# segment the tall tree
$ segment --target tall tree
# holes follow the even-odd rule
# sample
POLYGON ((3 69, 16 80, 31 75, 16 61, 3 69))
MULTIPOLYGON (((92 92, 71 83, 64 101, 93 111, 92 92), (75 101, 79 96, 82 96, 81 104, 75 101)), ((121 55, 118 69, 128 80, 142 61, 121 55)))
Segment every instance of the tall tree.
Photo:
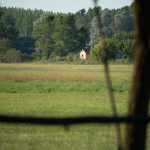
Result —
POLYGON ((95 42, 93 41, 96 40, 99 36, 99 34, 100 30, 98 29, 97 18, 96 16, 95 16, 92 21, 91 25, 90 34, 90 43, 91 45, 95 42))
POLYGON ((53 36, 55 23, 54 25, 54 17, 55 19, 54 15, 50 14, 51 15, 47 15, 45 18, 44 17, 41 21, 39 26, 35 26, 33 31, 33 35, 36 40, 37 38, 40 45, 42 48, 42 52, 44 57, 47 59, 49 58, 54 49, 54 41, 53 36))
POLYGON ((65 15, 58 14, 55 18, 55 30, 54 39, 56 43, 55 51, 57 51, 59 45, 62 49, 61 53, 60 51, 60 49, 58 53, 62 54, 60 55, 65 55, 72 52, 76 52, 77 50, 77 28, 75 26, 75 22, 74 15, 70 13, 69 13, 65 15))
POLYGON ((114 34, 112 37, 112 39, 114 42, 117 48, 123 51, 124 45, 124 41, 129 40, 127 39, 132 39, 133 41, 135 32, 133 31, 132 31, 129 33, 125 31, 122 31, 122 32, 114 34))
POLYGON ((124 31, 128 32, 133 31, 133 15, 128 12, 124 11, 120 12, 122 11, 117 11, 114 17, 114 21, 110 24, 109 28, 110 28, 113 34, 118 33, 122 31, 124 31))
POLYGON ((4 26, 4 23, 2 22, 0 22, 0 39, 7 38, 6 30, 4 26))

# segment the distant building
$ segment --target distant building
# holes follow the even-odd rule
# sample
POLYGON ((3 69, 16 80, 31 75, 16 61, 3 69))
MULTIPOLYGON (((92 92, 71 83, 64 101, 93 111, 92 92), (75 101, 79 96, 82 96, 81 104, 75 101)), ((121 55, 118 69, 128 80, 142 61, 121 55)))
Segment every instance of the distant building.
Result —
MULTIPOLYGON (((90 51, 92 47, 90 44, 89 46, 87 46, 83 49, 80 51, 79 56, 80 54, 80 59, 85 59, 89 58, 90 54, 90 51)), ((120 50, 118 50, 118 55, 117 53, 116 59, 122 59, 123 52, 120 50)))
POLYGON ((90 49, 93 47, 90 45, 88 46, 87 46, 83 49, 80 51, 80 59, 85 59, 89 58, 90 53, 90 49))

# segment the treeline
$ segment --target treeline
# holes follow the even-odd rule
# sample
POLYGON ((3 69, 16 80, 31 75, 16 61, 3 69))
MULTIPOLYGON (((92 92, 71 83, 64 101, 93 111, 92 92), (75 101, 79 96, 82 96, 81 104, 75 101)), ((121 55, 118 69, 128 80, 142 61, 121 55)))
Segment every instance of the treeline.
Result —
MULTIPOLYGON (((72 53, 76 54, 83 48, 87 45, 93 45, 98 37, 98 31, 94 9, 90 8, 86 11, 84 8, 80 10, 74 14, 68 13, 68 14, 48 12, 44 12, 43 10, 35 10, 19 8, 11 8, 1 7, 0 10, 3 14, 1 18, 0 25, 0 59, 2 62, 6 60, 5 54, 9 49, 14 51, 19 50, 19 54, 23 53, 22 60, 32 60, 37 58, 40 59, 49 59, 55 56, 64 56, 69 55, 72 53)), ((107 9, 101 10, 101 7, 99 7, 102 15, 103 31, 106 37, 113 39, 118 49, 123 50, 125 41, 129 41, 126 39, 134 39, 133 24, 133 2, 130 6, 126 6, 119 9, 113 9, 111 10, 107 9)))

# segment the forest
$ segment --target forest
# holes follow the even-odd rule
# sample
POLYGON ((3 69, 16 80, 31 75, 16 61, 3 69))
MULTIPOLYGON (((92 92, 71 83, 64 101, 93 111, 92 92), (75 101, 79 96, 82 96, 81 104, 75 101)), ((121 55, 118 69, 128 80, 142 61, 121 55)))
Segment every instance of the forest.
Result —
MULTIPOLYGON (((70 61, 78 59, 80 50, 89 45, 99 45, 99 40, 98 38, 99 30, 97 27, 97 18, 95 14, 94 8, 89 8, 88 10, 82 9, 76 12, 75 14, 71 13, 64 14, 62 13, 55 13, 51 11, 47 12, 40 10, 35 9, 35 10, 19 8, 12 8, 1 7, 0 10, 2 15, 0 23, 0 62, 26 62, 36 60, 49 60, 53 61, 66 59, 70 61)), ((111 44, 107 44, 113 46, 108 48, 114 51, 109 58, 115 60, 115 56, 120 49, 123 53, 123 58, 133 60, 134 47, 135 43, 134 36, 133 13, 133 3, 129 6, 125 6, 119 9, 114 9, 110 10, 106 8, 102 10, 100 6, 98 7, 101 12, 101 17, 103 25, 103 30, 105 37, 111 44)), ((101 61, 99 57, 100 53, 95 49, 94 49, 90 59, 97 60, 101 61), (95 54, 99 53, 99 55, 95 54)))

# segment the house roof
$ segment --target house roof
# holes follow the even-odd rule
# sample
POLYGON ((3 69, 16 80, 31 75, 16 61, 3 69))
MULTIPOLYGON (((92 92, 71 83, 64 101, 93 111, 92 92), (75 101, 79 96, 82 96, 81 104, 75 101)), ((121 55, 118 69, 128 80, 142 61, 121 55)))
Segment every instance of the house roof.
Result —
POLYGON ((90 50, 92 46, 90 45, 86 46, 83 50, 84 50, 86 54, 90 54, 90 50))

